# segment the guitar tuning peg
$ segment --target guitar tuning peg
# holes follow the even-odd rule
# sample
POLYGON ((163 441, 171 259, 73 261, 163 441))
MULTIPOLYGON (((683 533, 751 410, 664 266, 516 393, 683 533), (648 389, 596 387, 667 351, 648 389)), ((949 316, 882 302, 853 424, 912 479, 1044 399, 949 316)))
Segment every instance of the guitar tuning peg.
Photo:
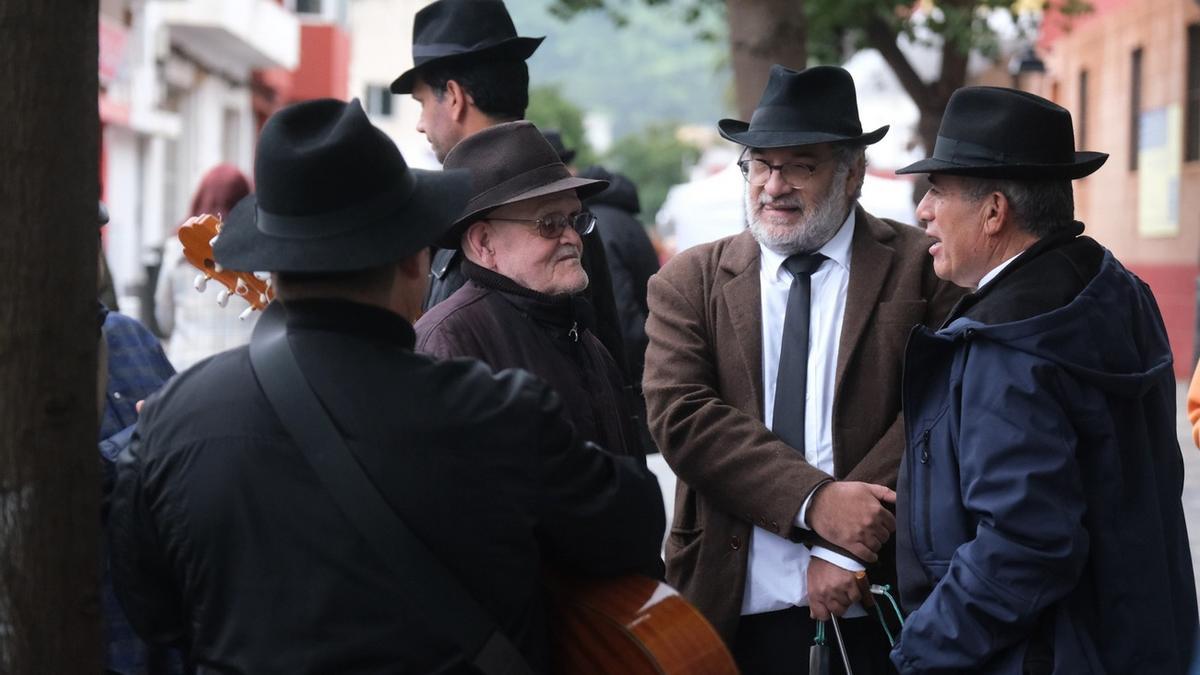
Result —
POLYGON ((259 294, 259 299, 261 304, 265 305, 269 303, 269 299, 267 295, 268 294, 262 293, 259 294))
POLYGON ((227 289, 222 289, 219 293, 217 297, 217 304, 222 307, 226 307, 230 296, 230 291, 227 289))
POLYGON ((202 293, 206 290, 207 284, 209 277, 202 273, 196 276, 194 282, 194 287, 197 291, 202 293))
POLYGON ((212 248, 216 243, 219 238, 219 234, 212 237, 209 241, 209 247, 212 248))
POLYGON ((239 277, 235 289, 237 294, 244 296, 248 292, 248 288, 245 283, 243 279, 239 277))
POLYGON ((254 272, 253 276, 261 281, 269 282, 271 278, 270 272, 254 272))
POLYGON ((239 316, 239 319, 245 321, 256 309, 251 305, 246 308, 239 316))
POLYGON ((224 271, 224 269, 222 265, 214 261, 213 266, 215 274, 216 273, 220 273, 224 271))

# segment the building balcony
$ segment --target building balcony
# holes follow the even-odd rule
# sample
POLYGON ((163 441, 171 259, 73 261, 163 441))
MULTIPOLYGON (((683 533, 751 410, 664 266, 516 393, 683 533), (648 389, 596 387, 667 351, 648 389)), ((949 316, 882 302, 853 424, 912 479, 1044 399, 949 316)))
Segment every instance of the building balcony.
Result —
POLYGON ((251 69, 276 68, 294 69, 299 64, 300 44, 300 25, 297 17, 272 0, 161 0, 146 6, 158 14, 162 25, 168 30, 170 42, 192 57, 212 68, 232 74, 248 74, 251 69))

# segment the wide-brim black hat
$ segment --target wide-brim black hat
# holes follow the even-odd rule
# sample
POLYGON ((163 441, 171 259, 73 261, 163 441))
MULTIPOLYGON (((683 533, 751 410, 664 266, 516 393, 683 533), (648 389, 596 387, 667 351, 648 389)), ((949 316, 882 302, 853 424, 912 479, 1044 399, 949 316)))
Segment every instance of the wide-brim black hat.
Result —
POLYGON ((854 81, 845 69, 833 66, 818 66, 801 71, 796 71, 777 64, 772 66, 766 88, 749 122, 723 118, 718 122, 719 134, 727 139, 748 147, 763 149, 829 143, 851 143, 867 145, 880 141, 890 128, 886 125, 864 134, 859 116, 854 81))
POLYGON ((1000 87, 965 87, 952 94, 942 119, 932 156, 896 171, 897 174, 926 173, 1009 179, 1076 179, 1092 174, 1108 159, 1107 153, 1078 151, 1074 147, 1074 134, 1070 113, 1064 108, 1031 93, 1000 87))
POLYGON ((412 53, 414 65, 392 82, 390 89, 395 94, 407 94, 412 92, 416 74, 420 68, 433 62, 452 59, 484 59, 498 61, 524 61, 532 55, 544 39, 517 36, 515 27, 502 0, 439 0, 419 10, 414 19, 412 53))
POLYGON ((449 152, 443 166, 447 169, 465 169, 470 171, 472 184, 471 195, 460 215, 438 245, 450 249, 460 248, 462 234, 468 226, 493 209, 503 205, 574 189, 581 200, 598 193, 608 186, 608 181, 584 179, 572 176, 551 145, 532 123, 524 120, 493 126, 466 137, 449 152))
POLYGON ((256 193, 243 198, 227 216, 214 248, 214 259, 226 268, 243 271, 342 272, 361 270, 398 261, 430 246, 443 235, 462 211, 471 185, 466 171, 427 171, 410 169, 392 140, 370 123, 357 99, 348 103, 329 98, 291 105, 272 116, 264 126, 257 146, 255 168, 256 193))

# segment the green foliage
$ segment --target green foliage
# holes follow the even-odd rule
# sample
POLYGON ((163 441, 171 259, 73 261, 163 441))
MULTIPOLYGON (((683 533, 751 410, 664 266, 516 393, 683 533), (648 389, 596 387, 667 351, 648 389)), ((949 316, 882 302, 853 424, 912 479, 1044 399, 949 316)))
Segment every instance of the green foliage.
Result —
MULTIPOLYGON (((895 34, 917 39, 913 8, 917 0, 806 0, 803 4, 808 29, 809 51, 816 62, 839 63, 856 51, 870 46, 865 30, 869 21, 880 21, 895 34)), ((1040 4, 1045 12, 1053 11, 1070 18, 1091 12, 1091 0, 992 0, 934 0, 934 10, 924 21, 925 28, 963 53, 973 50, 992 56, 998 46, 995 34, 986 22, 990 10, 1008 10, 1016 20, 1019 8, 1040 4)), ((565 20, 584 13, 603 11, 620 26, 637 0, 551 0, 550 12, 565 20)), ((723 17, 726 3, 721 0, 639 0, 646 5, 669 5, 678 8, 684 20, 693 21, 716 15, 723 17)), ((1029 24, 1013 22, 1028 36, 1029 24)), ((711 32, 701 26, 696 33, 711 38, 711 32)))
POLYGON ((566 149, 576 150, 575 165, 581 167, 595 163, 596 154, 586 139, 583 121, 583 112, 563 95, 559 85, 531 86, 529 106, 526 111, 526 118, 542 130, 556 130, 560 132, 566 149))
POLYGON ((627 24, 620 28, 602 11, 585 11, 566 23, 550 13, 551 0, 505 0, 520 35, 547 37, 528 62, 533 86, 557 85, 562 95, 586 112, 603 115, 611 122, 613 139, 636 132, 650 124, 671 120, 694 124, 708 124, 731 113, 729 93, 732 81, 728 57, 727 28, 722 14, 711 11, 690 23, 682 5, 660 0, 606 0, 620 9, 627 24), (697 40, 698 32, 715 36, 715 41, 697 40), (663 6, 648 6, 651 1, 663 6))
POLYGON ((605 164, 611 170, 626 175, 638 188, 643 221, 651 222, 664 201, 669 188, 686 180, 685 170, 697 161, 699 154, 697 149, 678 140, 676 134, 677 125, 670 123, 659 123, 648 126, 638 133, 628 134, 616 141, 605 158, 605 164))

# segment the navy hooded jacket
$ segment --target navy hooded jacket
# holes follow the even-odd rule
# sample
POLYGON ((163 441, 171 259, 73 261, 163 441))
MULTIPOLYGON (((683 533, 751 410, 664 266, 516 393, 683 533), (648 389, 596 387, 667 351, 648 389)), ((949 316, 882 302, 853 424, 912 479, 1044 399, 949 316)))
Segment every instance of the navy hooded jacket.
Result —
POLYGON ((1196 592, 1181 501, 1183 466, 1175 430, 1175 387, 1170 349, 1160 314, 1148 287, 1090 238, 1073 236, 1035 244, 981 291, 967 297, 942 330, 914 329, 906 352, 904 401, 908 446, 900 469, 897 535, 899 577, 903 604, 911 613, 892 657, 901 672, 964 672, 1179 673, 1186 669, 1197 626, 1196 592))

